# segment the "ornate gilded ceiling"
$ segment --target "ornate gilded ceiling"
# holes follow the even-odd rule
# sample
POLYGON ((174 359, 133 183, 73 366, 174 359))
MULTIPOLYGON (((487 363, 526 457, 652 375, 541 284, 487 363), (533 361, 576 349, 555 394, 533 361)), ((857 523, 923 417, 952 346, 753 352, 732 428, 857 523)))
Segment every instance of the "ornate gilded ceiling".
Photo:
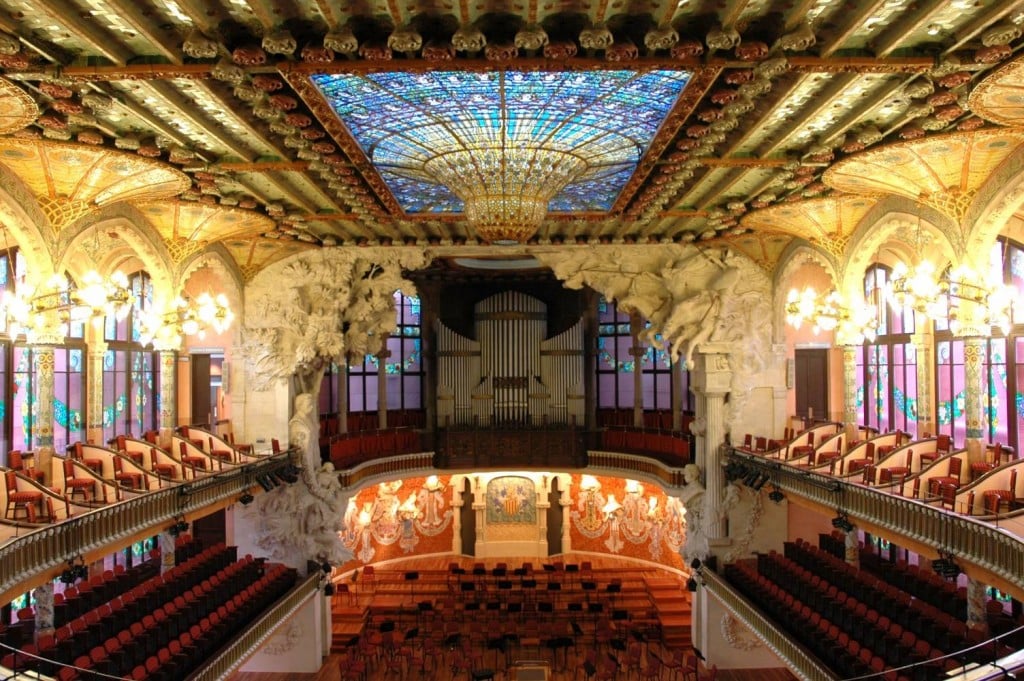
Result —
MULTIPOLYGON (((1024 2, 827 0, 655 0, 638 4, 618 0, 572 5, 532 2, 332 3, 321 0, 67 0, 62 2, 0 1, 0 131, 1 161, 28 186, 56 227, 66 226, 100 204, 131 199, 162 213, 153 220, 178 258, 218 245, 227 249, 245 275, 294 250, 341 244, 436 244, 481 249, 440 170, 421 163, 419 174, 396 170, 401 149, 432 147, 429 130, 391 106, 408 95, 400 82, 447 75, 464 83, 518 73, 537 82, 529 101, 505 110, 542 129, 551 110, 573 110, 575 93, 552 81, 561 73, 595 81, 618 72, 648 79, 659 73, 691 73, 678 97, 628 103, 616 117, 621 131, 643 128, 648 110, 665 117, 655 130, 633 137, 600 123, 598 141, 621 155, 599 151, 581 163, 609 168, 601 187, 566 183, 570 195, 551 201, 534 239, 541 244, 726 241, 770 268, 795 237, 831 252, 841 250, 851 217, 846 202, 829 226, 829 203, 813 203, 840 192, 919 198, 958 220, 980 183, 1021 143, 1017 131, 998 131, 997 125, 1021 123, 1018 63, 1024 2), (377 83, 386 120, 363 129, 333 113, 313 83, 377 83), (155 192, 175 198, 174 208, 157 209, 155 192), (186 220, 182 205, 196 206, 186 220)), ((462 85, 415 109, 428 125, 458 130, 477 110, 472 89, 462 85)), ((574 114, 580 121, 595 107, 582 98, 574 114)))

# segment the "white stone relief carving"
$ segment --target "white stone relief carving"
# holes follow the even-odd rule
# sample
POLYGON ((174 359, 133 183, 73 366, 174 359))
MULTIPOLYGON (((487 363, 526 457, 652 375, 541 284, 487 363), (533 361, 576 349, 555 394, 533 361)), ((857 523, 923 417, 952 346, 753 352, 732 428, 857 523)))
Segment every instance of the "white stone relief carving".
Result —
POLYGON ((763 644, 745 627, 729 614, 724 614, 720 623, 721 634, 730 647, 739 650, 749 650, 757 648, 763 644))
POLYGON ((286 629, 277 633, 262 649, 265 654, 273 656, 278 656, 283 655, 294 649, 302 639, 305 634, 303 626, 298 621, 292 621, 286 629))

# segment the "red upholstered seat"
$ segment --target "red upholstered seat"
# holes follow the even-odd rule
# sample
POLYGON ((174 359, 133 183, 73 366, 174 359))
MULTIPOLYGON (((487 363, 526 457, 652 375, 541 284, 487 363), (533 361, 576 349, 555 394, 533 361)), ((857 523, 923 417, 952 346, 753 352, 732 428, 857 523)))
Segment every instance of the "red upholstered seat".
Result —
POLYGON ((64 493, 68 499, 73 499, 76 493, 80 493, 84 501, 89 499, 90 494, 94 494, 96 481, 92 478, 88 477, 78 477, 75 472, 74 463, 70 458, 63 461, 63 471, 65 480, 64 493))
POLYGON ((12 520, 16 519, 19 508, 25 512, 25 516, 29 522, 36 523, 36 505, 42 501, 42 492, 27 490, 18 490, 17 474, 14 470, 5 472, 7 498, 8 502, 5 516, 12 520))

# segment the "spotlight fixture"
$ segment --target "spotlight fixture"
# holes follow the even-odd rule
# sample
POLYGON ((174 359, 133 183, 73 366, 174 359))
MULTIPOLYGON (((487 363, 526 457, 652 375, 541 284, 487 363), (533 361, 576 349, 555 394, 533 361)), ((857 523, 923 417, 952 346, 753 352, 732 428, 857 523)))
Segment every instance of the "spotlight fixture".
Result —
POLYGON ((757 478, 750 487, 755 491, 759 491, 770 479, 770 475, 766 473, 761 473, 757 478))
POLYGON ((332 567, 327 561, 321 562, 320 568, 323 573, 328 574, 332 571, 332 567))
POLYGON ((781 503, 785 498, 785 496, 781 490, 777 486, 773 485, 772 491, 768 493, 768 498, 772 501, 776 503, 781 503))
POLYGON ((702 561, 698 558, 694 558, 690 564, 691 569, 695 570, 699 570, 702 566, 702 561))
POLYGON ((267 474, 256 475, 255 481, 267 492, 272 490, 278 485, 267 474))
POLYGON ((696 579, 691 577, 686 580, 686 587, 689 592, 696 592, 698 583, 696 579))
POLYGON ((88 569, 84 562, 83 558, 81 556, 68 560, 68 566, 59 576, 59 580, 66 585, 71 585, 80 580, 84 580, 88 578, 88 569))
POLYGON ((248 505, 254 501, 254 496, 247 489, 237 500, 243 505, 248 505))
POLYGON ((333 596, 335 592, 335 588, 334 584, 329 582, 329 583, 325 585, 324 590, 324 595, 329 597, 333 596))
POLYGON ((168 531, 172 536, 176 537, 185 532, 189 529, 189 523, 184 520, 185 519, 180 519, 169 528, 168 527, 168 531))
POLYGON ((832 519, 832 526, 836 529, 846 532, 850 532, 854 530, 854 526, 845 512, 839 512, 836 518, 832 519))
POLYGON ((932 562, 932 568, 938 575, 946 579, 956 579, 961 572, 961 569, 954 559, 954 555, 940 551, 939 558, 932 562))

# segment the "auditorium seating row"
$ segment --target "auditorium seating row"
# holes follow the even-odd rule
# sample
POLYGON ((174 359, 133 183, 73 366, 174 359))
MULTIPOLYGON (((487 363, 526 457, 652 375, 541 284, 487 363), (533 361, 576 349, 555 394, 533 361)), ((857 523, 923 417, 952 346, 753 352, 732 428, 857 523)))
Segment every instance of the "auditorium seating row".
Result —
MULTIPOLYGON (((799 583, 810 582, 817 578, 824 582, 842 586, 843 590, 860 601, 868 604, 881 615, 889 617, 891 621, 937 648, 953 654, 971 648, 967 656, 969 660, 980 661, 993 659, 993 655, 1001 656, 1006 650, 1006 646, 997 642, 989 646, 975 647, 986 639, 978 630, 968 629, 960 613, 966 613, 966 606, 957 604, 960 597, 965 598, 965 592, 959 592, 954 582, 943 590, 953 595, 937 604, 929 603, 870 573, 862 570, 803 540, 785 543, 785 558, 804 570, 799 583)), ((777 560, 784 558, 775 554, 777 560)))
POLYGON ((412 453, 422 451, 419 432, 408 428, 355 433, 334 438, 330 442, 329 456, 336 469, 347 469, 372 459, 412 453))
POLYGON ((84 670, 133 679, 177 679, 199 664, 209 651, 217 648, 241 625, 278 598, 294 584, 295 572, 279 565, 266 566, 250 557, 234 561, 234 549, 219 545, 203 551, 162 575, 157 575, 95 609, 48 634, 39 637, 37 643, 24 645, 20 655, 8 654, 2 665, 12 669, 32 669, 64 679, 99 677, 84 670))
POLYGON ((675 466, 681 466, 690 462, 690 445, 688 435, 681 431, 654 431, 621 427, 611 427, 601 432, 601 449, 614 452, 637 452, 675 466))

